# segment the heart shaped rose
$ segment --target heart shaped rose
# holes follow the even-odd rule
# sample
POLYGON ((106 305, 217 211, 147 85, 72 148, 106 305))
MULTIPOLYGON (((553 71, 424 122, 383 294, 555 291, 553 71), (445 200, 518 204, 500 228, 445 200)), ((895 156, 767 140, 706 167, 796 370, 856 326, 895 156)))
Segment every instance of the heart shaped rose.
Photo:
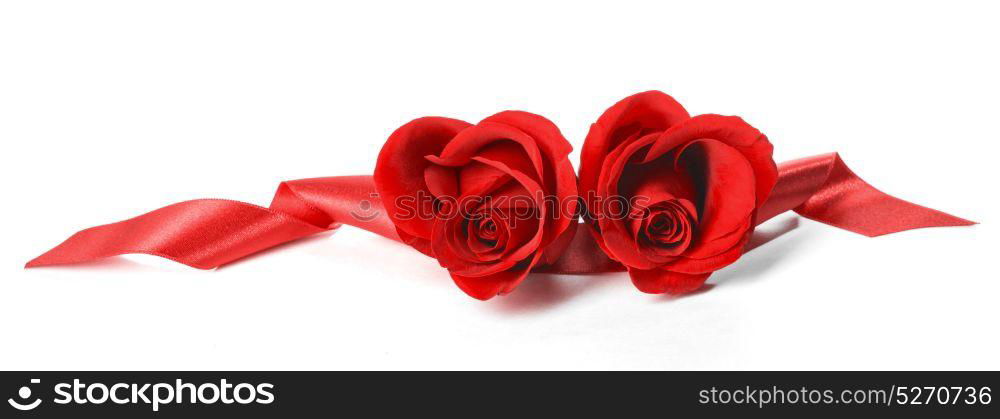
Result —
POLYGON ((525 112, 509 111, 494 115, 474 125, 459 120, 437 117, 420 118, 402 126, 392 134, 379 155, 374 176, 376 187, 402 241, 437 259, 447 269, 458 286, 472 297, 483 300, 512 291, 537 264, 553 262, 568 243, 569 235, 562 234, 576 221, 577 206, 576 177, 568 155, 572 149, 555 125, 543 117, 525 112))
POLYGON ((738 117, 714 115, 689 116, 685 109, 671 97, 657 90, 629 96, 611 107, 593 124, 582 149, 579 189, 586 203, 585 218, 591 226, 596 241, 609 257, 625 265, 636 288, 648 293, 681 293, 697 290, 713 272, 730 264, 739 258, 754 228, 756 211, 767 199, 777 179, 777 169, 772 157, 772 146, 764 135, 738 117))

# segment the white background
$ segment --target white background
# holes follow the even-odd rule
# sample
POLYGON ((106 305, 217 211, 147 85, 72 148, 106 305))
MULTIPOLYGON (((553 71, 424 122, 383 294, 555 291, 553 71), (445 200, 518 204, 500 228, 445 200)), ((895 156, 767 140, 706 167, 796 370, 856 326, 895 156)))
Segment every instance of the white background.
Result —
MULTIPOLYGON (((248 1, 94 2, 10 1, 0 6, 0 134, 3 192, 0 220, 0 369, 1000 369, 998 242, 998 80, 996 6, 983 3, 843 2, 822 6, 800 2, 565 2, 254 2, 248 1), (23 264, 80 229, 123 219, 188 198, 221 197, 267 204, 279 180, 370 172, 387 134, 410 119, 431 114, 474 121, 504 109, 521 109, 548 116, 579 151, 591 121, 626 94, 661 89, 675 97, 693 113, 738 114, 770 136, 780 161, 837 150, 864 179, 896 196, 980 222, 974 227, 918 230, 872 239, 803 219, 792 229, 712 277, 710 290, 677 299, 635 291, 625 274, 531 277, 514 294, 481 303, 462 294, 436 262, 410 249, 350 227, 273 250, 214 271, 201 271, 152 257, 125 257, 73 267, 23 270, 23 264)), ((797 217, 785 214, 761 228, 772 232, 795 225, 797 217)))

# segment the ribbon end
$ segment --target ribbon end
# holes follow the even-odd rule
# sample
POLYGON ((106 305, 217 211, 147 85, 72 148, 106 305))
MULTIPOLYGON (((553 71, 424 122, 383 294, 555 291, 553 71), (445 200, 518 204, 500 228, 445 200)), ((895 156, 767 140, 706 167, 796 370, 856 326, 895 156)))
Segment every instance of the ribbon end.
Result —
POLYGON ((783 163, 779 169, 779 179, 768 201, 774 203, 761 210, 763 220, 790 208, 804 217, 869 237, 875 237, 919 228, 969 226, 977 223, 894 197, 878 190, 863 180, 847 167, 838 154, 834 153, 783 163))
POLYGON ((25 269, 35 268, 55 265, 67 263, 64 261, 60 261, 57 255, 53 258, 52 254, 54 250, 58 249, 60 247, 57 247, 44 253, 27 262, 24 266, 24 270, 25 269))
POLYGON ((934 210, 929 210, 935 212, 937 216, 928 221, 924 221, 924 225, 904 225, 888 229, 872 230, 859 231, 847 228, 848 230, 856 232, 869 237, 877 237, 905 231, 928 228, 945 227, 966 227, 975 225, 980 223, 953 216, 934 210))

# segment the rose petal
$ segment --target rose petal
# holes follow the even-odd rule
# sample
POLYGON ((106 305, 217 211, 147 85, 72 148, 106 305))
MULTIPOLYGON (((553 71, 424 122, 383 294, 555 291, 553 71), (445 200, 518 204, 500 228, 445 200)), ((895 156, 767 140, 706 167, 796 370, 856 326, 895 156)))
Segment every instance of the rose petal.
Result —
POLYGON ((511 177, 522 186, 529 199, 533 200, 538 207, 544 199, 545 193, 541 186, 531 177, 525 173, 525 168, 518 160, 504 159, 503 152, 498 155, 487 151, 473 158, 473 161, 481 163, 494 168, 501 172, 511 177))
POLYGON ((606 110, 591 127, 581 151, 580 176, 580 193, 585 196, 590 191, 595 191, 605 157, 626 138, 632 135, 663 131, 680 122, 689 118, 687 111, 671 97, 659 91, 649 91, 630 96, 618 102, 606 110))
MULTIPOLYGON (((575 222, 568 225, 566 229, 559 233, 557 237, 547 244, 542 242, 543 253, 541 262, 547 265, 555 263, 571 245, 577 232, 579 223, 575 222)), ((586 233, 578 233, 581 234, 588 234, 586 233)))
POLYGON ((739 237, 737 242, 729 249, 719 254, 702 259, 694 259, 682 257, 663 267, 669 269, 677 272, 691 274, 696 274, 716 271, 731 264, 740 258, 744 251, 745 246, 751 235, 752 231, 748 231, 739 237))
POLYGON ((495 189, 490 193, 487 205, 494 208, 518 208, 535 207, 538 205, 532 193, 519 182, 515 181, 511 181, 495 189))
MULTIPOLYGON (((630 162, 634 163, 642 160, 648 151, 650 146, 659 136, 658 134, 650 134, 629 142, 623 143, 609 154, 601 171, 599 182, 596 192, 598 197, 605 199, 611 197, 620 196, 619 186, 621 178, 626 167, 630 162)), ((600 206, 595 208, 595 212, 601 212, 603 208, 600 206)))
POLYGON ((508 257, 516 260, 524 258, 533 251, 538 249, 542 232, 540 219, 536 217, 539 212, 533 209, 534 217, 520 209, 505 209, 496 210, 505 214, 499 217, 506 225, 505 227, 508 231, 508 245, 504 257, 508 257))
MULTIPOLYGON (((425 168, 430 164, 423 156, 430 154, 438 154, 457 134, 471 125, 462 121, 448 118, 428 117, 414 120, 400 127, 390 136, 379 154, 374 175, 376 188, 385 203, 398 203, 398 198, 404 196, 415 197, 418 191, 429 191, 424 175, 425 168)), ((397 229, 420 238, 427 239, 431 237, 433 222, 406 213, 415 209, 402 208, 391 204, 386 206, 387 215, 392 219, 397 229)), ((423 208, 415 211, 430 214, 433 210, 431 202, 422 202, 423 208)))
POLYGON ((514 290, 525 278, 530 271, 537 263, 541 253, 537 253, 518 263, 512 268, 504 271, 489 275, 481 276, 467 276, 461 275, 451 272, 451 277, 459 288, 471 297, 481 300, 487 300, 497 295, 501 295, 506 294, 514 290))
POLYGON ((729 250, 738 243, 747 233, 753 229, 753 220, 752 216, 747 216, 746 221, 738 225, 731 232, 723 234, 714 240, 699 243, 696 249, 693 245, 690 249, 684 256, 691 259, 704 259, 713 257, 729 250))
POLYGON ((651 160, 671 151, 679 145, 698 139, 712 139, 722 142, 739 151, 747 160, 751 166, 756 177, 755 193, 757 206, 762 205, 766 200, 777 179, 777 169, 772 157, 773 147, 762 133, 738 117, 707 114, 693 117, 670 128, 648 153, 646 159, 651 160))
POLYGON ((681 199, 657 203, 654 209, 643 209, 644 217, 640 222, 633 226, 633 237, 637 250, 654 263, 662 264, 670 262, 676 259, 686 251, 694 235, 692 223, 693 211, 693 204, 686 200, 681 199), (667 212, 672 219, 675 231, 675 242, 668 247, 654 241, 654 237, 649 237, 646 233, 650 219, 658 212, 667 212))
POLYGON ((505 124, 518 129, 535 139, 539 149, 554 162, 569 155, 573 147, 567 142, 556 125, 549 120, 539 115, 521 111, 504 111, 486 118, 482 122, 505 124))
POLYGON ((707 255, 712 242, 732 232, 745 223, 755 208, 754 174, 753 169, 743 155, 737 150, 720 141, 709 139, 703 139, 690 142, 677 152, 677 167, 690 175, 701 195, 696 203, 699 209, 699 233, 687 256, 697 258, 707 255))
POLYGON ((480 233, 474 229, 481 227, 475 223, 469 223, 469 227, 467 233, 467 241, 469 249, 475 254, 480 262, 488 262, 500 260, 508 246, 509 233, 507 224, 501 220, 501 222, 494 222, 496 229, 495 237, 488 243, 483 241, 480 233))
MULTIPOLYGON (((547 246, 565 231, 576 219, 578 213, 577 186, 577 179, 572 163, 567 157, 573 149, 555 124, 543 117, 532 113, 517 111, 505 111, 484 119, 483 122, 498 123, 504 124, 517 128, 535 139, 546 163, 544 174, 540 183, 549 193, 554 193, 556 204, 561 211, 555 211, 556 207, 549 211, 551 222, 546 223, 546 231, 542 246, 547 246)), ((547 251, 547 255, 556 254, 547 251)))
POLYGON ((465 195, 473 194, 478 195, 487 195, 495 188, 509 181, 511 177, 505 173, 491 166, 478 162, 472 161, 459 169, 459 175, 458 179, 460 194, 465 195))
POLYGON ((617 193, 623 196, 631 197, 633 202, 641 204, 645 201, 647 205, 653 203, 676 198, 691 201, 697 197, 691 177, 684 171, 676 170, 673 159, 668 154, 658 159, 639 164, 630 164, 624 168, 617 182, 617 193))
POLYGON ((539 249, 543 229, 540 220, 544 212, 540 209, 532 209, 539 217, 519 217, 512 213, 503 213, 505 209, 497 209, 503 215, 494 217, 495 222, 505 222, 508 236, 507 241, 501 257, 495 260, 485 260, 468 246, 468 220, 460 216, 449 219, 439 219, 435 221, 431 245, 440 265, 459 275, 466 276, 479 276, 491 274, 510 268, 519 261, 539 249))
MULTIPOLYGON (((575 229, 579 214, 579 199, 577 187, 577 178, 572 164, 569 159, 565 158, 556 164, 554 170, 556 177, 556 186, 553 205, 548 211, 551 222, 546 223, 546 231, 542 246, 548 246, 571 227, 575 229)), ((556 255, 560 252, 547 252, 545 256, 556 255)))
POLYGON ((414 236, 399 229, 397 229, 397 234, 399 235, 401 242, 410 246, 424 254, 429 256, 434 257, 433 251, 430 242, 430 240, 414 236))
POLYGON ((435 198, 453 198, 459 196, 458 179, 454 169, 434 164, 430 164, 424 171, 424 179, 428 189, 435 198))
POLYGON ((492 149, 492 153, 502 153, 504 160, 520 159, 527 158, 533 168, 524 172, 540 182, 543 178, 544 170, 541 153, 535 139, 518 129, 505 124, 483 122, 464 130, 445 146, 439 155, 428 155, 427 159, 438 164, 457 167, 466 165, 475 156, 484 153, 486 149, 492 149))
POLYGON ((711 272, 698 274, 688 274, 670 271, 662 269, 654 269, 646 270, 630 268, 628 271, 633 283, 640 291, 652 294, 660 294, 664 293, 677 294, 687 293, 695 291, 701 287, 711 274, 711 272))
POLYGON ((647 259, 636 249, 631 235, 621 215, 628 214, 629 208, 624 208, 622 213, 609 212, 604 208, 615 204, 612 199, 618 200, 618 181, 624 168, 629 161, 634 161, 643 154, 648 147, 659 135, 651 134, 628 143, 621 143, 609 156, 602 171, 596 195, 602 200, 590 208, 596 216, 602 242, 601 247, 609 251, 608 256, 626 265, 646 269, 654 268, 657 264, 647 259))

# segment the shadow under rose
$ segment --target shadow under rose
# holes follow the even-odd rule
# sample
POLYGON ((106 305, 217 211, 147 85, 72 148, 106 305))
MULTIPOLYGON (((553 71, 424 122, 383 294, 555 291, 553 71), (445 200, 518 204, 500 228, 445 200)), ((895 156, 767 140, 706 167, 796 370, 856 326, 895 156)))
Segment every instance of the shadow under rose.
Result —
POLYGON ((794 216, 770 225, 764 224, 762 228, 758 227, 754 232, 744 249, 744 255, 749 252, 798 228, 800 223, 799 216, 794 216))
MULTIPOLYGON (((511 294, 493 299, 487 306, 507 314, 535 312, 547 310, 593 290, 613 284, 628 284, 628 275, 624 272, 610 272, 610 273, 579 275, 564 275, 544 273, 533 273, 511 294)), ((704 285, 697 291, 682 295, 658 295, 657 299, 664 302, 696 297, 710 291, 720 283, 732 281, 737 278, 760 278, 765 271, 774 265, 794 248, 801 239, 801 235, 796 235, 768 246, 764 246, 799 228, 799 217, 794 216, 790 218, 763 225, 755 231, 747 245, 743 258, 734 265, 716 273, 710 278, 711 282, 704 285), (753 255, 746 255, 752 251, 753 255)))
POLYGON ((676 295, 677 294, 661 294, 653 296, 659 300, 665 302, 668 301, 675 301, 683 299, 691 298, 706 293, 712 289, 717 285, 709 283, 705 283, 698 289, 694 291, 688 293, 676 295))
POLYGON ((543 273, 532 273, 515 291, 508 295, 495 298, 489 302, 488 306, 501 312, 511 314, 544 311, 566 302, 587 292, 616 283, 618 279, 623 279, 623 273, 614 273, 583 275, 563 275, 543 273))
POLYGON ((799 231, 795 234, 788 234, 799 228, 799 217, 796 216, 756 231, 747 246, 744 255, 734 264, 712 275, 709 281, 713 284, 722 285, 738 281, 748 281, 762 279, 764 273, 790 254, 796 249, 800 247, 801 242, 806 236, 804 231, 799 231))

